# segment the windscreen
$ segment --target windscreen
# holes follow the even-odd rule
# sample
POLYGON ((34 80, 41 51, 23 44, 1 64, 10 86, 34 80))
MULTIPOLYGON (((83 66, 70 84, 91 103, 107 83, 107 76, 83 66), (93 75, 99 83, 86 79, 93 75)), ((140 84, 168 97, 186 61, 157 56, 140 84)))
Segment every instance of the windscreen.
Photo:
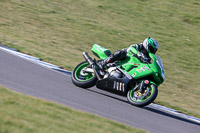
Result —
POLYGON ((157 55, 155 55, 157 59, 159 64, 163 67, 163 64, 161 58, 157 55))
POLYGON ((161 58, 157 55, 154 56, 157 58, 157 61, 156 61, 160 67, 161 71, 161 76, 162 74, 163 79, 165 79, 165 76, 163 64, 161 58))

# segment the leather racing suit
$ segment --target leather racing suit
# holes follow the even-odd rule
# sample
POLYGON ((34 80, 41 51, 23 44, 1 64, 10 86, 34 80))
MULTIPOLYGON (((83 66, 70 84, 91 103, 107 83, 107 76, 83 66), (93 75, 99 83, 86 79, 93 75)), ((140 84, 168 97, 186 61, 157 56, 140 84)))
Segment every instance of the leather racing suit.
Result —
POLYGON ((125 49, 119 50, 115 52, 107 58, 101 63, 101 67, 103 68, 109 63, 111 63, 118 60, 122 60, 126 58, 126 55, 129 48, 132 47, 133 47, 139 52, 137 53, 139 54, 135 55, 138 59, 142 60, 140 61, 146 63, 146 62, 150 62, 151 59, 150 58, 147 51, 145 49, 142 44, 142 43, 139 44, 134 44, 130 46, 130 47, 125 49))

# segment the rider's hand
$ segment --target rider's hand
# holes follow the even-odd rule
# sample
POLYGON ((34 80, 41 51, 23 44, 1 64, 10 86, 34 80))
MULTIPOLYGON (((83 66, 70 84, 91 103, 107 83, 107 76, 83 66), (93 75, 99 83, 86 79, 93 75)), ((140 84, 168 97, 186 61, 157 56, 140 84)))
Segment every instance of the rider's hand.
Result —
POLYGON ((148 62, 150 60, 148 58, 144 57, 143 60, 143 62, 148 62))
POLYGON ((145 63, 149 61, 150 60, 146 57, 145 57, 143 53, 139 52, 137 55, 140 60, 145 63))
POLYGON ((144 58, 144 54, 140 52, 137 54, 138 58, 144 58))

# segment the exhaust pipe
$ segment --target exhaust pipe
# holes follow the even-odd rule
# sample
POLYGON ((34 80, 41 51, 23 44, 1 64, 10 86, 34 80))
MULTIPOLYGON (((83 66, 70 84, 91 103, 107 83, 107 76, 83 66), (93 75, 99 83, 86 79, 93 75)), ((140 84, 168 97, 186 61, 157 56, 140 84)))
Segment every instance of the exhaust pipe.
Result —
POLYGON ((87 62, 91 65, 95 64, 94 63, 91 57, 89 56, 87 52, 83 52, 83 56, 87 62))
POLYGON ((92 59, 88 54, 87 52, 83 52, 83 56, 85 59, 89 64, 90 65, 91 65, 93 70, 94 70, 95 75, 96 74, 98 80, 101 80, 102 79, 99 74, 96 70, 95 66, 96 68, 95 64, 94 66, 95 63, 92 59))

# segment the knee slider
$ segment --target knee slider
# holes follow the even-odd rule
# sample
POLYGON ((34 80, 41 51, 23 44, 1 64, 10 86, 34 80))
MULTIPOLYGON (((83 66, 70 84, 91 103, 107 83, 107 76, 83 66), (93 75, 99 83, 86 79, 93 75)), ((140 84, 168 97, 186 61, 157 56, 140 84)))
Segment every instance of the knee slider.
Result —
POLYGON ((118 59, 119 60, 124 59, 126 56, 126 52, 124 50, 121 50, 117 51, 113 54, 114 58, 118 59))

